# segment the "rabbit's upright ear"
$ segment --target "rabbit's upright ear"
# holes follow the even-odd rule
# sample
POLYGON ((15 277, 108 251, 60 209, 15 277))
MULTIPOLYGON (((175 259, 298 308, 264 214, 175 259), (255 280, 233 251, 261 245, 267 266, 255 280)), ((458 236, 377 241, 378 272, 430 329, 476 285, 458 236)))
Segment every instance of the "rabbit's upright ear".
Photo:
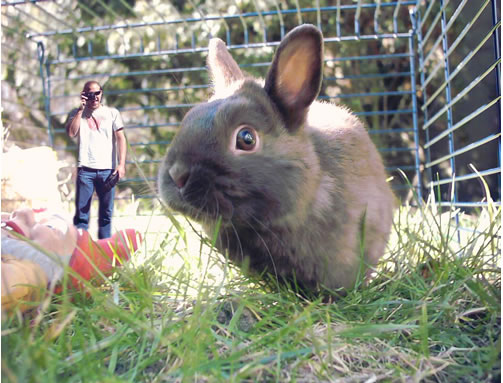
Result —
POLYGON ((300 127, 304 120, 309 107, 318 95, 321 86, 323 61, 323 38, 321 33, 316 27, 306 24, 295 28, 285 36, 276 53, 266 78, 265 89, 282 114, 288 129, 292 131, 300 127))
POLYGON ((226 88, 234 82, 243 79, 244 76, 239 67, 228 51, 224 42, 218 38, 212 38, 209 43, 209 50, 207 59, 207 63, 212 81, 215 88, 215 93, 222 89, 226 88))

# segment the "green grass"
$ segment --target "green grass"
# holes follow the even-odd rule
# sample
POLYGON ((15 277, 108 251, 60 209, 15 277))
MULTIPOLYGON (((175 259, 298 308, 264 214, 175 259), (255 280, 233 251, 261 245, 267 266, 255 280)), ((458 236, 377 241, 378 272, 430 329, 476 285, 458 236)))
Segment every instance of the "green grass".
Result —
POLYGON ((407 382, 499 382, 501 373, 500 209, 493 206, 479 211, 475 216, 460 216, 460 222, 471 230, 458 232, 452 228, 453 211, 439 212, 429 203, 421 209, 404 206, 397 213, 388 252, 370 283, 331 303, 307 299, 283 287, 272 287, 244 276, 211 249, 210 240, 200 241, 184 219, 179 219, 179 229, 172 224, 150 225, 142 248, 133 261, 118 271, 108 283, 87 296, 74 292, 46 299, 38 311, 4 320, 2 326, 2 378, 6 382, 243 382, 251 381, 407 382), (221 314, 234 309, 234 316, 221 314))

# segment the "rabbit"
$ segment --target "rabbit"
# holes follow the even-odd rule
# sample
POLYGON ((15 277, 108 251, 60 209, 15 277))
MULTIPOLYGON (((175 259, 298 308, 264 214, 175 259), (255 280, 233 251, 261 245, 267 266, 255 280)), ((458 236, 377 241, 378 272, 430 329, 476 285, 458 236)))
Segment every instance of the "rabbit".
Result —
POLYGON ((323 60, 323 36, 315 26, 305 24, 292 29, 280 43, 264 81, 245 76, 228 51, 224 42, 217 38, 210 39, 207 63, 215 91, 208 102, 196 105, 186 115, 160 166, 158 177, 158 188, 161 198, 171 208, 199 222, 211 238, 218 229, 216 248, 245 270, 259 274, 270 273, 279 280, 296 282, 301 288, 312 290, 346 291, 354 287, 363 264, 373 268, 384 252, 392 224, 394 196, 386 180, 385 169, 377 149, 359 119, 346 108, 331 103, 315 101, 321 88, 323 60))

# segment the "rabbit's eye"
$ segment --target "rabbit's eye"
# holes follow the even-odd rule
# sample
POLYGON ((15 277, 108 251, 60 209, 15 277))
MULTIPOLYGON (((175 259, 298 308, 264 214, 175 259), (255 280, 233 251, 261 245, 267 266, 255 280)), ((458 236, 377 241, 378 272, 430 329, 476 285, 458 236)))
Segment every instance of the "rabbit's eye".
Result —
POLYGON ((256 144, 256 133, 252 128, 246 127, 247 128, 243 128, 237 133, 236 140, 236 148, 240 150, 242 150, 249 151, 254 149, 256 144))

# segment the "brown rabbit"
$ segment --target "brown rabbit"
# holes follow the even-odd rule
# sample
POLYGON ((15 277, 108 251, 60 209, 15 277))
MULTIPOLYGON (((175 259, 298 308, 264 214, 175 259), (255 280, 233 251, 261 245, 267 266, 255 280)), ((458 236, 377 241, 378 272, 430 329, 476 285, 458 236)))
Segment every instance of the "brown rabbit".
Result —
POLYGON ((221 217, 217 246, 222 253, 228 252, 230 260, 257 273, 270 272, 279 279, 294 280, 301 286, 308 289, 327 288, 331 290, 354 286, 361 265, 374 266, 383 253, 391 229, 394 197, 386 180, 385 171, 379 154, 360 121, 347 109, 333 104, 316 102, 322 80, 323 38, 319 30, 311 25, 301 25, 287 34, 278 48, 264 83, 245 77, 221 40, 212 38, 209 47, 208 64, 215 89, 214 96, 206 103, 198 105, 187 113, 160 169, 158 183, 162 199, 172 208, 200 222, 208 234, 212 236, 221 217))

